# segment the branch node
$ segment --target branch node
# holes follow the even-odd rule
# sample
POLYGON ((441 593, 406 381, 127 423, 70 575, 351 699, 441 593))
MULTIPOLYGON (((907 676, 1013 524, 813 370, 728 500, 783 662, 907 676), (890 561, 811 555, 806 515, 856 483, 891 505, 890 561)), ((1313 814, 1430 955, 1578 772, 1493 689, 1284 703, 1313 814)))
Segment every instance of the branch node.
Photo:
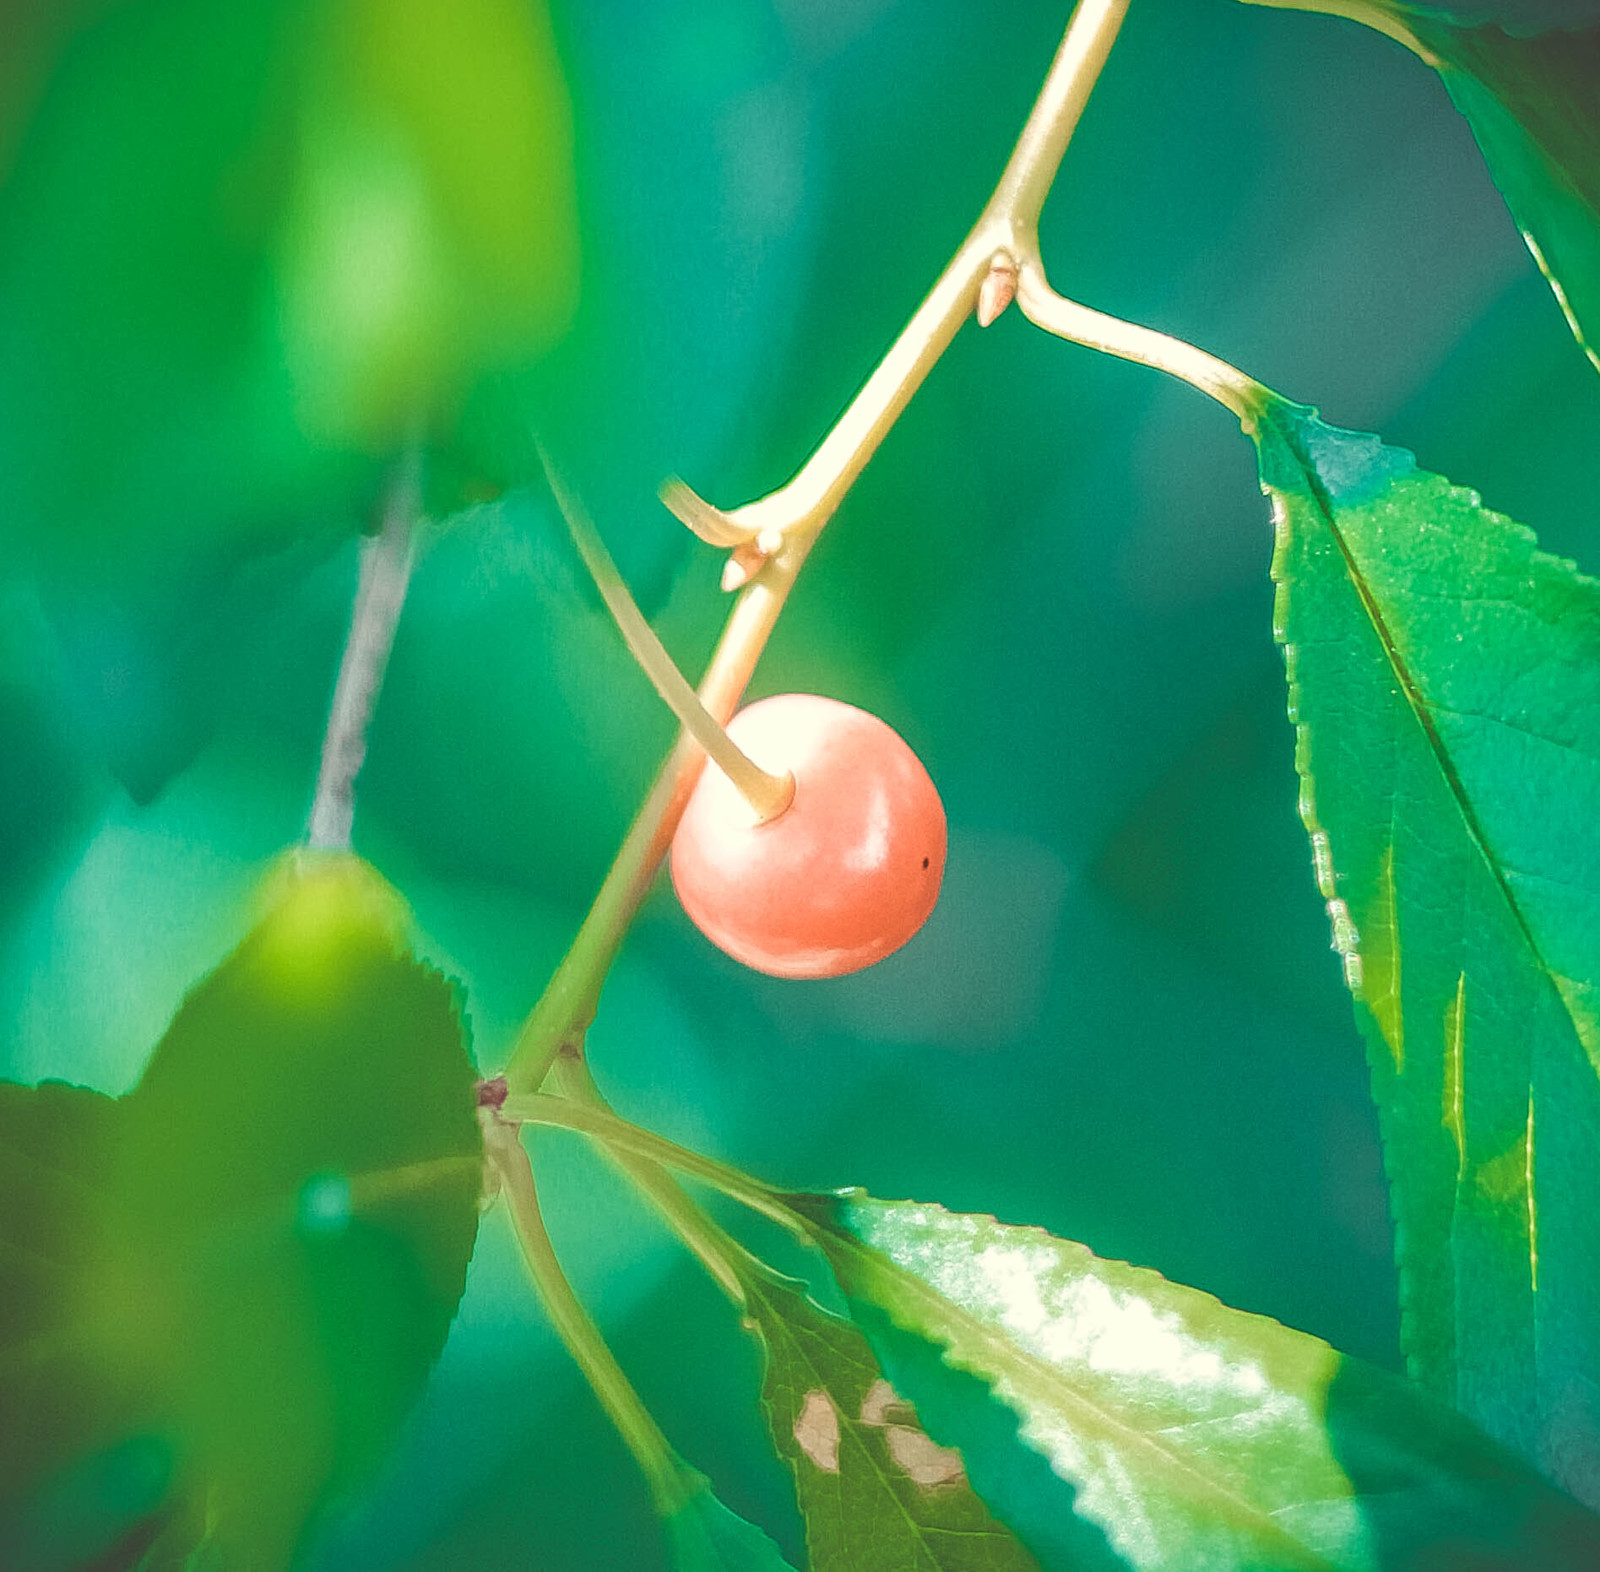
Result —
POLYGON ((1010 306, 1017 294, 1019 271, 1015 259, 1005 250, 995 254, 981 283, 976 305, 976 319, 980 327, 988 327, 1010 306))
POLYGON ((720 584, 723 592, 732 592, 741 588, 758 574, 765 565, 769 555, 757 541, 746 541, 735 547, 724 564, 720 584))

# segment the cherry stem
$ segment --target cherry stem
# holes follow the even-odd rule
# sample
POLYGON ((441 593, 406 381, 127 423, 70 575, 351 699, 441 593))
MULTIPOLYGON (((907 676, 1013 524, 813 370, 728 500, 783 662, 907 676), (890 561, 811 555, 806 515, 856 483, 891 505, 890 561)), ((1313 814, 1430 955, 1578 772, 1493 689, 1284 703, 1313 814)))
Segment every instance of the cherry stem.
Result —
POLYGON ((577 549, 636 661, 683 727, 734 785, 761 823, 779 817, 794 799, 793 775, 775 776, 758 765, 734 743, 723 725, 711 715, 644 616, 588 514, 556 470, 541 444, 538 451, 549 487, 577 549))
POLYGON ((409 444, 388 489, 380 531, 361 543, 357 590, 325 734, 307 838, 313 849, 348 851, 353 826, 355 781, 365 760, 368 733, 409 584, 415 525, 420 509, 420 450, 416 443, 409 444))
MULTIPOLYGON (((698 691, 706 710, 724 727, 733 714, 816 536, 977 302, 983 282, 998 256, 1017 261, 1037 254, 1037 220, 1062 158, 1123 21, 1130 0, 1080 0, 999 183, 973 229, 882 361, 800 472, 780 491, 725 516, 680 485, 669 489, 705 530, 715 515, 732 524, 732 538, 755 538, 771 528, 781 543, 741 592, 698 691)), ((594 1013, 606 974, 667 850, 707 755, 688 733, 681 736, 635 819, 578 933, 512 1046, 505 1074, 513 1093, 537 1089, 563 1048, 578 1045, 594 1013)))
POLYGON ((657 1512, 666 1517, 682 1507, 694 1493, 695 1483, 616 1360, 599 1329, 578 1298, 560 1264, 543 1219, 531 1163, 517 1127, 485 1109, 480 1116, 488 1159, 499 1179, 528 1269, 551 1323, 645 1475, 657 1512))

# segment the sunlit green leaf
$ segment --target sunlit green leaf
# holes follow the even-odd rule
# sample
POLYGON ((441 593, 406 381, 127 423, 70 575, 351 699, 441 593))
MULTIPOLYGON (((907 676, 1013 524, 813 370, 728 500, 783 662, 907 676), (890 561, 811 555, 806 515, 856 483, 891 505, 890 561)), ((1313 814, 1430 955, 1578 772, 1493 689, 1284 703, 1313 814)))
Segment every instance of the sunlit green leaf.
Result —
MULTIPOLYGON (((1064 1483, 1061 1506, 1097 1523, 1129 1567, 1177 1572, 1221 1572, 1225 1569, 1369 1569, 1451 1563, 1447 1552, 1473 1552, 1480 1567, 1579 1569, 1600 1556, 1600 1524, 1460 1418, 1400 1380, 1346 1361, 1325 1343, 1123 1263, 1107 1261, 1044 1232, 918 1203, 876 1201, 859 1191, 832 1197, 794 1197, 870 1334, 875 1314, 939 1349, 955 1372, 978 1376, 1018 1417, 1020 1439, 1045 1457, 1064 1483)), ((937 1439, 964 1446, 964 1436, 942 1432, 937 1439)))
POLYGON ((1600 25, 1521 35, 1495 22, 1473 23, 1458 21, 1441 7, 1390 0, 1253 0, 1258 3, 1324 11, 1366 22, 1404 43, 1437 68, 1455 104, 1468 119, 1494 177, 1584 351, 1600 369, 1600 25))
POLYGON ((1304 818, 1312 839, 1316 876, 1367 1035, 1394 1199, 1402 1272, 1405 1347, 1417 1377, 1589 1501, 1600 1500, 1600 1392, 1588 1373, 1600 1368, 1600 729, 1600 584, 1538 550, 1530 533, 1372 437, 1333 430, 1299 407, 1273 404, 1259 423, 1262 473, 1277 515, 1277 632, 1286 649, 1304 818))
POLYGON ((266 1572, 287 1565, 315 1510, 368 1469, 391 1439, 446 1337, 475 1237, 481 1161, 469 1063, 450 985, 406 954, 396 896, 358 860, 339 856, 288 868, 260 925, 185 1001, 135 1089, 117 1103, 71 1087, 7 1088, 0 1102, 0 1182, 5 1186, 0 1411, 5 1415, 0 1529, 8 1566, 59 1566, 63 1532, 92 1533, 83 1555, 163 1535, 168 1556, 203 1538, 208 1567, 266 1572))
POLYGON ((751 1271, 744 1279, 748 1310, 768 1351, 763 1399, 775 1446, 793 1469, 806 1528, 811 1572, 1028 1572, 1038 1564, 970 1488, 959 1453, 932 1442, 918 1422, 913 1408, 894 1393, 859 1329, 812 1304, 799 1284, 751 1271))

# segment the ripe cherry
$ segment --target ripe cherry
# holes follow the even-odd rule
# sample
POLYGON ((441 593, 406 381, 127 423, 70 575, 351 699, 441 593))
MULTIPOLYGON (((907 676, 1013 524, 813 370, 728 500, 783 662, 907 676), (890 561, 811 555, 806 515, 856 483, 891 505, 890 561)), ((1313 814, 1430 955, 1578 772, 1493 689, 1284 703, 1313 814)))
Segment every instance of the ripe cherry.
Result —
POLYGON ((946 856, 946 820, 938 792, 918 757, 892 727, 868 712, 816 694, 784 694, 757 702, 733 717, 727 734, 757 765, 794 778, 793 801, 764 823, 723 771, 707 763, 671 844, 671 872, 680 901, 696 927, 728 954, 759 971, 790 978, 818 978, 858 971, 896 950, 918 931, 936 904, 946 856))

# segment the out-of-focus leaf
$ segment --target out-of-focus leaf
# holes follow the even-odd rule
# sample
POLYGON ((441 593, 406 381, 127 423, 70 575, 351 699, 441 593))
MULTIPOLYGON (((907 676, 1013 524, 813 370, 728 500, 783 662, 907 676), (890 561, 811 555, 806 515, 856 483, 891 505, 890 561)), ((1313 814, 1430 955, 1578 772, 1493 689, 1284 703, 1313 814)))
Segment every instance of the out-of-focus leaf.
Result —
POLYGON ((384 455, 422 420, 446 429, 456 404, 487 368, 527 363, 559 332, 572 311, 578 270, 569 103, 544 8, 537 0, 347 0, 311 9, 253 0, 220 9, 189 0, 134 0, 110 10, 65 47, 0 195, 0 409, 4 414, 6 535, 30 557, 91 568, 109 547, 130 559, 158 544, 226 540, 279 545, 328 509, 360 495, 356 456, 384 455))
POLYGON ((1373 437, 1327 428, 1308 409, 1272 403, 1258 422, 1263 482, 1275 501, 1278 637, 1285 647, 1305 818, 1318 880, 1366 1035, 1394 1199, 1402 1275, 1405 1349, 1417 1377, 1591 1504, 1600 1502, 1600 888, 1600 584, 1538 550, 1532 534, 1373 437))
POLYGON ((1061 1502, 1099 1525, 1129 1567, 1177 1572, 1232 1569, 1369 1569, 1434 1565, 1579 1569, 1600 1557, 1600 1523, 1463 1420, 1396 1378, 1353 1366, 1320 1340, 1222 1305, 1212 1297, 1032 1229, 919 1203, 877 1201, 861 1192, 788 1198, 804 1215, 869 1334, 876 1315, 942 1351, 949 1367, 981 1378, 1021 1418, 1018 1433, 1076 1493, 1061 1502), (1354 1373, 1364 1400, 1347 1405, 1334 1394, 1354 1373))
POLYGON ((1443 8, 1382 0, 1251 0, 1256 3, 1327 12, 1365 22, 1399 40, 1437 68, 1455 104, 1468 119, 1493 176, 1581 346, 1600 370, 1600 23, 1524 36, 1497 22, 1460 21, 1443 8))
MULTIPOLYGON (((151 796, 209 734, 224 689, 268 631, 281 595, 369 517, 391 453, 414 438, 448 450, 462 405, 479 383, 536 361, 571 318, 578 279, 570 105, 542 0, 343 0, 311 7, 256 0, 218 8, 195 0, 84 0, 12 23, 19 51, 52 64, 47 81, 16 92, 36 102, 0 191, 0 564, 38 570, 73 673, 119 775, 140 798, 151 796)), ((474 479, 441 463, 447 485, 474 479)))
POLYGON ((272 325, 274 249, 294 182, 293 91, 282 74, 303 44, 296 8, 255 0, 219 9, 189 0, 133 0, 112 8, 63 47, 0 195, 0 337, 8 347, 0 369, 0 543, 14 559, 70 570, 113 588, 132 565, 198 547, 273 550, 301 531, 329 527, 319 510, 346 508, 362 482, 346 455, 318 452, 296 425, 272 325))
POLYGON ((134 1091, 116 1103, 70 1087, 9 1088, 0 1104, 3 1127, 5 1341, 0 1347, 4 1474, 0 1529, 8 1567, 74 1567, 117 1545, 177 1559, 201 1541, 207 1567, 268 1570, 288 1564, 315 1510, 371 1466, 400 1423, 446 1337, 475 1237, 481 1158, 470 1067, 450 985, 405 953, 397 897, 359 860, 339 856, 289 868, 263 922, 185 1001, 134 1091), (88 1524, 95 1540, 66 1555, 62 1537, 88 1524))
POLYGON ((157 1529, 176 1463, 166 1438, 139 1433, 143 1395, 118 1367, 86 1361, 75 1331, 84 1309, 79 1296, 106 1256, 111 1177, 123 1110, 111 1099, 84 1088, 49 1081, 34 1088, 0 1082, 0 1320, 0 1563, 26 1572, 76 1567, 123 1546, 140 1547, 157 1529))
POLYGON ((389 687, 373 724, 372 761, 363 781, 363 818, 422 846, 432 868, 537 890, 542 896, 586 905, 672 737, 672 718, 641 673, 583 573, 548 502, 522 491, 453 519, 416 569, 392 659, 389 687))
POLYGON ((300 163, 281 238, 278 297, 285 350, 304 429, 333 441, 396 440, 422 412, 450 407, 485 366, 524 363, 564 326, 576 301, 577 249, 570 108, 545 9, 537 0, 342 0, 325 10, 313 38, 298 128, 300 163))
POLYGON ((1037 1563, 973 1492, 958 1452, 934 1444, 918 1422, 913 1407, 895 1395, 859 1329, 812 1304, 801 1285, 752 1270, 743 1276, 748 1312, 768 1352, 762 1399, 775 1444, 794 1472, 813 1572, 1036 1572, 1037 1563))
POLYGON ((768 1535, 726 1507, 703 1480, 683 1505, 665 1519, 664 1527, 673 1568, 678 1572, 795 1572, 768 1535))

